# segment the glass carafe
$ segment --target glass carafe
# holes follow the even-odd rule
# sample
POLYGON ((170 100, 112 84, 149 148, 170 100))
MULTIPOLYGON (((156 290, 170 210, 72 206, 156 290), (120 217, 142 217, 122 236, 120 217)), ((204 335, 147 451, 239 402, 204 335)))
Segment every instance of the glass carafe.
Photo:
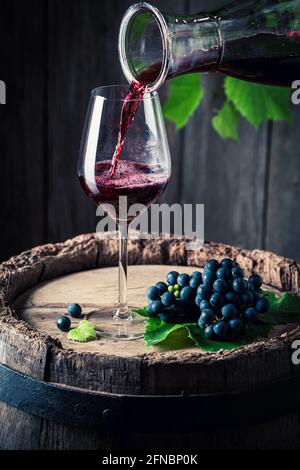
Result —
POLYGON ((166 79, 191 72, 217 72, 227 74, 238 78, 262 83, 285 86, 290 86, 293 81, 300 78, 300 0, 239 0, 218 11, 188 15, 167 14, 146 3, 142 3, 131 6, 124 15, 119 32, 119 51, 121 64, 125 75, 129 83, 134 80, 147 85, 150 91, 158 89, 166 79))

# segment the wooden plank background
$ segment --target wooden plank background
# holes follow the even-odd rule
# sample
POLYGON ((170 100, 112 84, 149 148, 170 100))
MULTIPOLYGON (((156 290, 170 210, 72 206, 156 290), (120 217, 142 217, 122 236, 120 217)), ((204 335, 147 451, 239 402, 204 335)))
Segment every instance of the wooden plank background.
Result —
MULTIPOLYGON (((99 85, 124 82, 117 55, 117 34, 122 15, 128 6, 135 2, 127 0, 39 0, 0 0, 0 79, 7 83, 7 104, 0 106, 1 206, 0 211, 1 229, 0 260, 40 243, 60 241, 80 233, 94 230, 96 225, 95 210, 83 193, 76 178, 76 165, 83 123, 91 89, 99 85)), ((283 123, 265 124, 257 132, 244 121, 240 124, 240 142, 222 141, 211 128, 211 118, 222 102, 223 91, 218 76, 204 76, 206 92, 204 101, 183 132, 176 132, 171 124, 167 124, 173 167, 172 179, 162 200, 171 203, 205 203, 205 237, 211 240, 234 244, 249 248, 264 248, 300 260, 300 150, 299 141, 300 107, 294 107, 294 120, 292 125, 283 123)), ((162 10, 178 12, 195 12, 207 9, 207 2, 200 0, 162 0, 152 2, 162 10)), ((229 2, 223 0, 209 2, 209 9, 229 2)), ((161 95, 166 94, 166 86, 161 95)))

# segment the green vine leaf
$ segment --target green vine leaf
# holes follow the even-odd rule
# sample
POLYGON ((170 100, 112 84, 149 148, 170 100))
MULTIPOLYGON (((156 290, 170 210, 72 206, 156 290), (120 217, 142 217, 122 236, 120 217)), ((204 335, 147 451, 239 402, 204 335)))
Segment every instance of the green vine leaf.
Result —
POLYGON ((222 139, 228 139, 230 138, 238 142, 238 134, 239 114, 236 109, 234 105, 230 101, 225 101, 224 105, 217 115, 213 116, 212 123, 213 127, 222 139))
POLYGON ((261 123, 268 120, 277 121, 291 121, 290 96, 290 90, 286 88, 270 86, 247 82, 230 77, 226 77, 224 82, 225 92, 227 99, 232 102, 243 117, 257 129, 261 123))
POLYGON ((133 309, 131 310, 135 313, 141 314, 139 315, 149 318, 149 315, 148 315, 146 307, 142 307, 144 308, 137 309, 133 309))
POLYGON ((82 320, 81 322, 80 320, 79 326, 75 328, 72 328, 68 333, 68 339, 71 340, 79 342, 86 342, 97 339, 97 336, 96 331, 94 326, 90 321, 86 320, 82 320))
POLYGON ((274 325, 300 321, 300 298, 296 295, 292 293, 288 292, 283 293, 278 298, 273 292, 265 291, 263 295, 268 299, 270 304, 270 308, 268 312, 259 316, 259 320, 266 323, 270 323, 274 325))
POLYGON ((183 128, 186 124, 199 105, 203 97, 203 91, 200 80, 200 75, 197 73, 193 73, 177 77, 171 80, 168 98, 163 107, 163 113, 165 118, 173 122, 178 130, 183 128))
POLYGON ((198 325, 193 323, 173 324, 163 322, 157 318, 149 317, 146 323, 144 338, 145 343, 149 347, 164 343, 169 338, 176 333, 176 342, 179 347, 186 344, 186 340, 188 339, 192 340, 194 344, 206 352, 216 352, 221 349, 228 350, 232 350, 251 343, 255 340, 262 337, 266 337, 272 328, 272 325, 266 324, 261 324, 255 325, 249 329, 247 336, 244 339, 236 341, 221 342, 208 340, 204 335, 202 330, 198 325))

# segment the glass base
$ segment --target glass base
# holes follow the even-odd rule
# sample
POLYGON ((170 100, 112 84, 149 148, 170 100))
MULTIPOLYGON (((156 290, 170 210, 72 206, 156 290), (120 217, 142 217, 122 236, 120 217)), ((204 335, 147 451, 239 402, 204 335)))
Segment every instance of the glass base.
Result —
POLYGON ((104 338, 121 341, 129 341, 143 338, 144 335, 145 321, 143 317, 130 311, 134 307, 129 307, 130 317, 129 319, 121 319, 113 315, 116 310, 110 307, 92 311, 86 317, 93 322, 96 330, 100 338, 104 338))

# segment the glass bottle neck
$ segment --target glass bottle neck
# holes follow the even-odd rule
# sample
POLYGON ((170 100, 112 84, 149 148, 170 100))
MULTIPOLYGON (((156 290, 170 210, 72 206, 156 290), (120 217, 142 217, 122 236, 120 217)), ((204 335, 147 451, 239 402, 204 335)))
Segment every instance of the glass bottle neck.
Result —
POLYGON ((119 36, 119 55, 124 74, 129 82, 135 80, 148 86, 149 92, 158 89, 165 80, 182 74, 194 71, 208 71, 218 64, 222 55, 222 41, 217 22, 213 17, 206 15, 196 15, 186 16, 163 14, 156 8, 146 3, 131 6, 125 14, 121 24, 119 36))
POLYGON ((222 38, 216 21, 213 17, 207 16, 201 16, 197 15, 182 18, 177 17, 168 22, 170 34, 170 45, 171 51, 167 78, 171 78, 184 73, 209 71, 220 62, 222 55, 222 38))

